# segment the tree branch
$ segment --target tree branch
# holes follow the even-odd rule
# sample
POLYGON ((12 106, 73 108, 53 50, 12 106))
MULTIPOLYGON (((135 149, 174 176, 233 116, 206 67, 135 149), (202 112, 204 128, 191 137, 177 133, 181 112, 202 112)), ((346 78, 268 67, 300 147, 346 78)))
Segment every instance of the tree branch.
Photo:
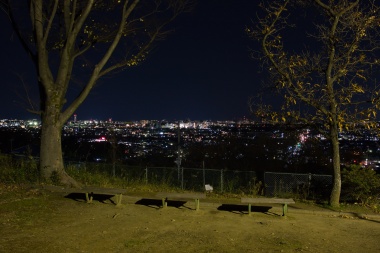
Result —
POLYGON ((60 0, 55 0, 53 9, 49 19, 48 24, 46 28, 45 33, 42 39, 43 43, 46 45, 47 41, 50 31, 53 21, 55 17, 58 5, 58 1, 60 0))
POLYGON ((138 4, 140 0, 134 0, 128 8, 129 0, 125 0, 123 7, 122 14, 118 31, 113 41, 106 52, 102 58, 95 67, 89 80, 87 84, 76 99, 72 102, 70 106, 62 113, 61 122, 66 122, 80 104, 83 102, 98 79, 101 71, 115 50, 118 43, 123 34, 124 28, 125 28, 127 19, 135 8, 137 4, 138 4))

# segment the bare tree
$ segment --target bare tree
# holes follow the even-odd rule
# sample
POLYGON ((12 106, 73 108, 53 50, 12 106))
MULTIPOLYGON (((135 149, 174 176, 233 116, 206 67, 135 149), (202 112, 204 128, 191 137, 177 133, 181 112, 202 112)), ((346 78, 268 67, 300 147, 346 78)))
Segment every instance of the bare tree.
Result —
POLYGON ((375 1, 345 0, 284 0, 272 1, 268 4, 262 4, 263 16, 258 19, 255 27, 246 29, 248 34, 259 41, 261 48, 259 56, 267 68, 271 78, 271 82, 284 99, 281 109, 273 111, 270 105, 261 106, 255 109, 255 113, 284 121, 293 120, 316 126, 329 140, 332 148, 333 186, 329 201, 330 206, 338 206, 340 201, 341 183, 340 154, 338 136, 339 132, 359 124, 371 127, 371 122, 376 116, 376 108, 378 101, 378 88, 374 80, 376 68, 380 62, 377 57, 379 46, 379 7, 375 5, 375 1), (292 32, 297 26, 301 29, 300 33, 292 32), (306 31, 308 36, 302 36, 306 31))
POLYGON ((167 26, 172 21, 182 12, 190 8, 190 2, 186 0, 110 0, 106 1, 100 0, 37 0, 23 1, 1 0, 1 10, 8 15, 14 30, 35 65, 38 78, 38 85, 40 97, 40 109, 32 112, 41 115, 42 124, 41 133, 40 168, 42 177, 48 179, 54 174, 58 175, 62 184, 78 186, 76 182, 65 173, 62 155, 61 140, 61 131, 64 124, 82 103, 100 78, 113 72, 137 65, 143 61, 156 41, 162 39, 168 33, 167 26), (79 93, 73 98, 68 97, 67 92, 77 78, 81 80, 82 85, 79 93))

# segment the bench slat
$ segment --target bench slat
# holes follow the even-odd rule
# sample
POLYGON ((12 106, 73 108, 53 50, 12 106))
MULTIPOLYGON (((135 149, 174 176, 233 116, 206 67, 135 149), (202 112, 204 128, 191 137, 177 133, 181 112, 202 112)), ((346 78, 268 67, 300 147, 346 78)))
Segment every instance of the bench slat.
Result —
POLYGON ((110 188, 92 187, 87 187, 80 189, 76 189, 75 192, 80 193, 85 193, 87 203, 92 203, 94 195, 98 194, 105 195, 111 195, 115 196, 116 200, 116 206, 120 206, 122 201, 122 195, 128 192, 127 191, 126 189, 116 188, 110 188))
POLYGON ((250 216, 251 212, 251 204, 282 204, 283 206, 283 216, 287 216, 286 215, 288 211, 288 204, 295 204, 294 200, 293 199, 289 199, 271 198, 241 198, 241 203, 248 203, 248 213, 250 216))
POLYGON ((110 188, 90 187, 85 187, 85 188, 73 190, 76 192, 81 193, 89 193, 93 192, 95 194, 108 194, 112 195, 121 194, 126 194, 127 192, 127 190, 126 189, 110 188))
POLYGON ((183 200, 194 199, 195 201, 195 210, 199 210, 199 205, 200 199, 202 199, 206 198, 206 194, 202 193, 180 193, 164 192, 160 192, 156 194, 156 197, 158 197, 162 199, 162 207, 165 208, 167 207, 167 199, 172 199, 183 200))
POLYGON ((183 200, 190 199, 204 199, 206 198, 206 194, 202 193, 175 193, 167 192, 169 193, 161 192, 156 194, 156 197, 162 198, 179 199, 185 199, 183 200))
POLYGON ((271 198, 241 198, 241 203, 259 204, 277 204, 275 203, 282 204, 295 204, 295 202, 293 199, 289 199, 271 198))

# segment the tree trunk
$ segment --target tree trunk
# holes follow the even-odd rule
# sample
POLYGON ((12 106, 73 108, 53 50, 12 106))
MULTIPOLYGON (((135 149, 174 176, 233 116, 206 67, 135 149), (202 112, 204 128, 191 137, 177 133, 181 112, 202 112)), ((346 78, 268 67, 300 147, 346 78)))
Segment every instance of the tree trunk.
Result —
POLYGON ((67 186, 74 187, 79 187, 80 185, 72 178, 65 172, 62 154, 61 136, 62 126, 57 119, 59 114, 59 112, 51 113, 45 113, 42 119, 41 137, 40 154, 40 170, 42 178, 48 181, 53 181, 53 183, 59 183, 67 186))
POLYGON ((329 204, 329 205, 333 207, 337 207, 339 206, 341 190, 341 179, 340 158, 340 152, 339 147, 338 132, 337 125, 333 126, 331 126, 330 135, 333 154, 332 162, 333 164, 333 186, 330 197, 329 204))

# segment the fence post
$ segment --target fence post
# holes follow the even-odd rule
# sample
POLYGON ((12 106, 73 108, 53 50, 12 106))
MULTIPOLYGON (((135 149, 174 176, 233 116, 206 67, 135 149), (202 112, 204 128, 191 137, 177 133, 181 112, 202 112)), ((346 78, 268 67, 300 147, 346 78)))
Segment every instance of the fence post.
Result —
POLYGON ((220 180, 221 194, 223 191, 223 169, 221 169, 220 180))
POLYGON ((145 181, 147 185, 148 183, 148 169, 146 165, 145 172, 145 181))
POLYGON ((205 177, 205 171, 204 160, 203 163, 203 186, 204 188, 206 184, 205 177))
POLYGON ((181 183, 181 188, 183 191, 184 187, 184 168, 182 167, 181 183))

